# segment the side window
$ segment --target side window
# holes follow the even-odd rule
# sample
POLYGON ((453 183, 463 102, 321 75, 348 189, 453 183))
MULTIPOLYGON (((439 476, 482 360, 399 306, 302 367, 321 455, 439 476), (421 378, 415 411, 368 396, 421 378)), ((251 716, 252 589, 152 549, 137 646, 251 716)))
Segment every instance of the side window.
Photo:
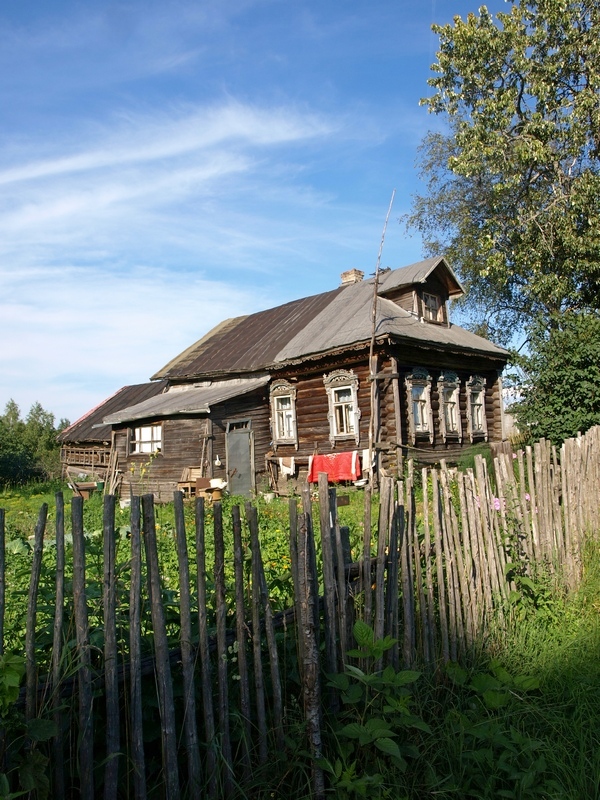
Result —
POLYGON ((485 409, 485 379, 480 376, 476 375, 471 377, 467 383, 468 415, 468 430, 471 441, 477 438, 484 438, 487 442, 487 423, 485 409))
POLYGON ((298 447, 296 416, 296 387, 284 380, 273 382, 270 391, 271 417, 271 427, 274 447, 284 444, 292 444, 298 447))
POLYGON ((129 450, 129 454, 151 454, 161 451, 162 447, 162 425, 156 425, 145 426, 132 429, 131 434, 129 450))
POLYGON ((324 376, 324 383, 328 395, 329 409, 328 415, 330 430, 330 440, 333 446, 337 440, 353 439, 358 446, 360 435, 359 425, 360 413, 358 405, 358 377, 350 370, 337 370, 324 376))
POLYGON ((444 441, 450 439, 462 441, 462 429, 459 404, 460 382, 456 373, 449 371, 444 371, 440 376, 438 383, 438 390, 440 410, 440 430, 444 441))
POLYGON ((431 377, 426 369, 417 367, 405 376, 410 434, 413 445, 418 438, 427 438, 433 443, 433 423, 431 409, 431 377))

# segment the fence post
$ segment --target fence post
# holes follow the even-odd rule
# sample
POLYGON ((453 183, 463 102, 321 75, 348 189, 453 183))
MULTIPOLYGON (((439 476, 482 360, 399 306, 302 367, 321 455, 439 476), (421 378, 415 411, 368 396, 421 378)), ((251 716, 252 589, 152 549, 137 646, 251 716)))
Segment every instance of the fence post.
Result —
POLYGON ((79 708, 79 759, 80 797, 84 800, 94 800, 94 791, 93 768, 94 764, 93 741, 93 699, 91 683, 88 613, 85 591, 85 544, 83 524, 83 497, 74 496, 71 503, 73 547, 73 597, 76 633, 78 664, 79 708))
POLYGON ((247 633, 244 596, 244 571, 242 543, 242 528, 239 505, 233 505, 232 512, 234 555, 236 621, 237 660, 239 677, 240 703, 240 710, 244 732, 244 739, 241 745, 242 749, 241 756, 244 778, 249 781, 251 774, 250 749, 250 743, 252 739, 251 714, 251 707, 248 668, 247 653, 247 633))
POLYGON ((217 776, 215 742, 215 728, 211 676, 211 666, 208 635, 206 585, 205 501, 204 497, 197 497, 195 508, 197 582, 199 638, 202 697, 205 739, 207 747, 206 753, 207 789, 207 794, 210 800, 216 799, 217 789, 217 776))
POLYGON ((104 653, 106 720, 106 759, 104 775, 104 800, 114 800, 117 794, 119 774, 120 738, 119 725, 119 691, 117 679, 116 603, 115 564, 116 551, 115 540, 115 495, 105 495, 103 499, 103 532, 104 578, 103 587, 104 653))
POLYGON ((26 659, 26 720, 33 720, 37 714, 37 671, 35 653, 35 630, 37 615, 37 599, 41 569, 41 564, 43 548, 43 540, 47 516, 48 506, 45 502, 40 509, 35 530, 33 555, 29 589, 28 598, 25 651, 26 659))
POLYGON ((298 547, 299 599, 301 610, 301 632, 303 639, 302 651, 304 655, 303 674, 303 690, 304 710, 312 762, 312 781, 315 800, 323 800, 325 796, 324 778, 322 770, 315 762, 322 756, 320 672, 318 650, 318 639, 315 627, 315 605, 319 604, 314 589, 313 563, 310 541, 312 533, 307 515, 303 513, 298 518, 298 547))
POLYGON ((52 663, 52 696, 53 716, 56 732, 52 742, 52 751, 54 762, 54 782, 53 791, 56 797, 65 797, 64 769, 63 724, 62 703, 60 695, 62 653, 63 649, 64 603, 65 543, 64 538, 64 498, 62 492, 58 492, 55 496, 56 519, 55 525, 56 561, 55 596, 55 612, 53 632, 52 663))
POLYGON ((182 492, 176 491, 174 495, 174 505, 176 540, 179 574, 180 616, 180 635, 184 704, 184 728, 187 756, 189 791, 192 796, 200 792, 202 783, 202 774, 199 751, 196 712, 194 670, 194 653, 192 647, 190 580, 189 563, 182 492))
POLYGON ((131 546, 131 559, 129 641, 130 673, 130 695, 131 745, 134 792, 135 800, 146 800, 146 784, 143 727, 141 669, 141 579, 142 569, 141 546, 141 517, 139 496, 132 496, 130 516, 131 546))
POLYGON ((147 494, 142 497, 144 539, 145 539, 147 567, 155 650, 156 672, 160 716, 161 720, 162 750, 165 796, 165 800, 179 800, 180 794, 177 753, 177 736, 173 700, 173 690, 169 658, 169 654, 161 587, 157 548, 154 506, 154 498, 152 494, 147 494))

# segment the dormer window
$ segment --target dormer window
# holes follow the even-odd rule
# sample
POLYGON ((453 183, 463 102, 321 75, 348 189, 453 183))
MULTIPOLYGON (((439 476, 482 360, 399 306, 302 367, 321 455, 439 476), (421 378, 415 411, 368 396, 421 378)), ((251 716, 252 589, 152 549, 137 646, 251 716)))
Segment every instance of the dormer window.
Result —
POLYGON ((423 292, 422 298, 423 304, 423 318, 428 321, 439 322, 443 322, 442 307, 442 303, 439 295, 423 292))

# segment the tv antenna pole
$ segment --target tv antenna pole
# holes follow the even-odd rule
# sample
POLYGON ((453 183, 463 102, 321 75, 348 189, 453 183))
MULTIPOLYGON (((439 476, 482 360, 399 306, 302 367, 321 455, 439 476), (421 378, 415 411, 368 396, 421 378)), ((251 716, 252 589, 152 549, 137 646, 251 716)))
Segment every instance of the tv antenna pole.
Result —
POLYGON ((378 401, 377 382, 377 367, 374 356, 377 321, 377 306, 381 258, 387 227, 396 191, 394 187, 391 197, 383 228, 376 265, 374 284, 372 310, 371 320, 372 324, 369 354, 369 379, 371 383, 370 392, 370 410, 368 440, 368 465, 369 485, 373 488, 373 455, 375 428, 375 408, 378 401))

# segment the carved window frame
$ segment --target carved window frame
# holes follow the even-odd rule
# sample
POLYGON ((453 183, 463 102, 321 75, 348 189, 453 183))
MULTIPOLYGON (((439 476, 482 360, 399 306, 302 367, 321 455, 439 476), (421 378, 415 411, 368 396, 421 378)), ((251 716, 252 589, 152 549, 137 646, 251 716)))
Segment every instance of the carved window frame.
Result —
POLYGON ((419 367, 414 367, 411 372, 406 374, 405 379, 409 425, 409 432, 412 444, 414 445, 418 439, 428 438, 431 443, 433 443, 434 437, 434 431, 432 410, 431 403, 431 386, 432 378, 427 369, 419 367), (423 420, 427 424, 427 428, 421 427, 417 427, 414 409, 415 398, 413 394, 414 390, 421 390, 419 403, 424 403, 424 409, 422 414, 420 414, 423 420))
POLYGON ((297 414, 296 410, 297 387, 284 379, 275 381, 271 386, 270 392, 271 426, 273 447, 276 451, 277 446, 286 445, 292 445, 298 450, 297 414), (277 422, 280 411, 278 407, 278 400, 285 397, 290 397, 290 408, 293 424, 293 435, 289 436, 280 436, 277 422))
POLYGON ((486 441, 488 440, 488 433, 485 400, 486 379, 478 375, 472 375, 466 385, 467 397, 467 428, 470 441, 482 438, 486 441), (478 425, 474 425, 474 419, 477 409, 479 409, 480 421, 478 425))
MULTIPOLYGON (((351 370, 340 369, 325 375, 323 379, 328 398, 328 418, 330 433, 330 442, 333 447, 337 441, 343 441, 354 440, 358 447, 360 439, 360 422, 361 414, 358 402, 358 376, 351 370), (345 432, 338 432, 336 410, 341 405, 336 393, 345 389, 350 389, 351 404, 349 420, 354 430, 345 432)), ((345 402, 344 406, 349 405, 345 402)))
POLYGON ((462 442, 462 424, 460 410, 460 380, 455 372, 448 370, 441 373, 437 384, 439 401, 439 418, 440 430, 444 443, 449 440, 462 442), (447 407, 449 404, 446 399, 449 394, 451 397, 451 402, 454 406, 454 410, 456 426, 454 430, 448 430, 447 407))

